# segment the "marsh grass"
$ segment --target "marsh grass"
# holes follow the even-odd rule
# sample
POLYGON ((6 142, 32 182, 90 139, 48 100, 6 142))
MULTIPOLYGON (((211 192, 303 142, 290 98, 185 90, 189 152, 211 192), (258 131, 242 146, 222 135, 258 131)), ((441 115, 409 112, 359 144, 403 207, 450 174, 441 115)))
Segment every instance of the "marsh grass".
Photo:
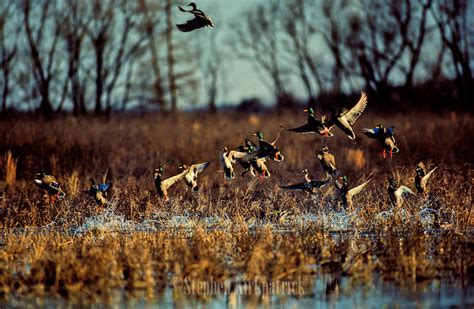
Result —
MULTIPOLYGON (((474 123, 472 116, 452 113, 448 115, 425 113, 385 116, 365 113, 356 124, 357 140, 351 141, 334 129, 335 137, 324 140, 316 136, 283 133, 277 143, 285 157, 284 163, 270 162, 271 179, 262 180, 239 176, 231 183, 224 181, 218 160, 222 146, 235 147, 257 130, 263 130, 270 141, 276 137, 279 124, 288 126, 304 123, 305 115, 288 112, 277 114, 246 114, 222 112, 216 115, 189 113, 173 118, 154 115, 138 116, 120 116, 107 120, 92 118, 63 118, 48 122, 30 119, 2 120, 0 127, 0 154, 3 158, 5 196, 1 203, 0 296, 5 299, 15 295, 38 297, 49 296, 92 302, 112 297, 116 291, 123 291, 131 297, 138 291, 150 298, 159 297, 174 280, 186 278, 191 283, 232 280, 291 281, 302 280, 305 291, 311 294, 314 276, 348 276, 352 285, 371 284, 379 277, 403 285, 415 285, 427 280, 450 280, 463 287, 472 285, 474 272, 472 238, 473 219, 471 215, 473 173, 472 160, 474 123), (281 190, 278 185, 302 180, 302 168, 309 168, 312 176, 318 179, 325 177, 314 153, 325 145, 335 154, 337 167, 353 187, 370 178, 373 182, 354 200, 355 212, 347 213, 338 207, 333 186, 329 185, 315 196, 281 190), (165 174, 170 176, 178 172, 178 165, 211 160, 211 165, 200 177, 201 191, 194 195, 180 182, 170 191, 171 201, 165 204, 156 195, 151 171, 162 163, 166 166, 165 174), (430 193, 409 198, 400 210, 391 207, 386 193, 387 177, 394 177, 414 190, 414 168, 420 160, 438 168, 429 183, 430 193), (396 138, 401 152, 391 160, 382 159, 380 146, 362 135, 359 130, 380 123, 396 126, 396 138), (54 173, 67 195, 63 202, 51 204, 33 184, 34 174, 42 170, 54 173), (81 191, 88 189, 88 178, 100 179, 107 169, 107 180, 113 183, 109 208, 97 214, 94 202, 81 191)), ((209 295, 198 293, 196 297, 206 299, 209 295)))

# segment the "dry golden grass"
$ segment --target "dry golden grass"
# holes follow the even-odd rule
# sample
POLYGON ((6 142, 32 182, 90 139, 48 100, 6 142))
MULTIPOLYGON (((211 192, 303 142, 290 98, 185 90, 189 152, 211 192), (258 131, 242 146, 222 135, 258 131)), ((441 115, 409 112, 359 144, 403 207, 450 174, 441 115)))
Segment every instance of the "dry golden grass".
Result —
POLYGON ((7 185, 11 186, 15 183, 16 179, 17 159, 14 159, 11 151, 6 151, 8 152, 4 155, 5 181, 7 185))
MULTIPOLYGON (((335 129, 335 137, 323 141, 319 136, 283 133, 277 143, 285 157, 284 163, 269 162, 271 178, 263 181, 239 176, 231 183, 225 182, 218 161, 222 146, 235 147, 257 130, 263 130, 268 140, 276 138, 279 125, 298 125, 306 120, 301 113, 261 114, 221 113, 215 115, 192 113, 170 118, 153 115, 139 116, 122 116, 110 119, 63 118, 48 122, 27 119, 3 120, 0 127, 0 155, 10 158, 3 174, 17 181, 3 180, 6 189, 0 216, 4 244, 0 247, 0 297, 7 298, 11 295, 57 296, 92 301, 113 296, 114 291, 123 290, 132 295, 136 291, 144 292, 148 298, 159 297, 172 280, 186 278, 192 283, 231 280, 241 275, 248 280, 296 280, 324 273, 348 275, 354 283, 370 283, 378 273, 385 279, 405 284, 436 278, 458 280, 463 286, 473 281, 472 218, 471 214, 473 174, 473 116, 453 113, 445 115, 420 113, 387 117, 368 113, 361 116, 355 127, 357 139, 352 142, 335 129), (372 183, 354 201, 356 213, 341 217, 345 220, 338 229, 339 214, 334 212, 334 187, 328 186, 316 197, 281 190, 277 185, 301 181, 303 168, 309 168, 312 176, 319 179, 325 177, 314 153, 325 145, 334 153, 339 171, 348 177, 351 188, 371 177, 372 183), (125 232, 120 229, 95 227, 77 231, 97 215, 93 200, 80 192, 88 188, 88 178, 100 179, 106 170, 113 185, 111 197, 113 213, 129 223, 154 227, 148 232, 125 232), (166 165, 166 175, 177 174, 179 165, 200 162, 211 160, 211 166, 200 175, 201 193, 192 195, 181 182, 170 191, 171 202, 166 204, 156 196, 151 171, 162 163, 166 165), (401 209, 391 211, 386 194, 386 178, 394 176, 414 190, 414 168, 420 160, 439 167, 430 181, 431 194, 410 198, 401 209), (391 160, 383 160, 379 144, 362 136, 359 129, 379 124, 396 125, 396 138, 401 151, 391 160), (34 174, 42 170, 54 173, 67 195, 64 201, 54 204, 46 203, 32 181, 34 174), (447 228, 428 233, 418 211, 427 205, 448 216, 447 228), (43 227, 47 225, 53 228, 36 232, 22 227, 43 227), (312 216, 317 219, 304 223, 301 219, 312 216), (172 225, 181 216, 184 224, 172 225)), ((313 281, 309 278, 303 285, 309 289, 313 281)))

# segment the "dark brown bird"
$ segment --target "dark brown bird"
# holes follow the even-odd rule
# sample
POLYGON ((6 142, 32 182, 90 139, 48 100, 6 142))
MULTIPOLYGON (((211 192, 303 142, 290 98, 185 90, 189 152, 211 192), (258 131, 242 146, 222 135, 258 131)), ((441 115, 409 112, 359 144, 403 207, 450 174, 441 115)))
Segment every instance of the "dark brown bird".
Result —
POLYGON ((190 10, 186 10, 179 6, 178 7, 180 11, 189 13, 194 14, 195 18, 188 21, 182 24, 178 24, 176 25, 179 31, 184 32, 190 32, 197 29, 202 28, 207 26, 213 29, 214 25, 210 17, 205 14, 202 10, 199 10, 194 2, 192 2, 187 6, 191 6, 193 8, 190 10))
POLYGON ((37 173, 34 182, 37 187, 44 190, 49 194, 51 202, 55 203, 56 199, 62 200, 65 196, 66 195, 62 189, 61 188, 55 177, 51 175, 48 175, 44 172, 40 172, 42 173, 37 173))
POLYGON ((109 184, 104 184, 106 183, 97 184, 96 180, 91 178, 90 181, 91 185, 90 185, 89 189, 84 192, 93 198, 97 205, 103 207, 107 206, 108 202, 106 198, 106 194, 110 186, 109 184))
POLYGON ((324 172, 326 172, 327 176, 331 175, 333 177, 337 176, 337 171, 336 167, 335 158, 333 154, 329 153, 329 149, 326 145, 322 150, 321 149, 317 155, 317 156, 323 168, 324 172))
POLYGON ((321 117, 321 119, 317 119, 313 108, 309 106, 309 108, 304 110, 307 114, 308 112, 307 123, 301 126, 293 128, 288 129, 282 126, 281 127, 286 131, 300 133, 302 134, 317 133, 322 136, 329 137, 334 135, 329 131, 329 129, 326 125, 326 121, 324 116, 321 117))
POLYGON ((398 153, 399 149, 396 145, 395 136, 394 138, 395 130, 395 126, 385 127, 379 123, 375 128, 371 129, 364 128, 362 131, 367 137, 378 140, 384 148, 382 154, 385 159, 388 153, 391 159, 393 153, 398 153))
POLYGON ((310 178, 308 169, 305 168, 302 172, 304 173, 304 181, 302 182, 290 185, 286 185, 284 186, 280 185, 280 188, 284 189, 293 190, 299 190, 310 193, 312 194, 317 192, 317 190, 325 186, 328 182, 328 180, 323 181, 319 181, 313 180, 310 178))

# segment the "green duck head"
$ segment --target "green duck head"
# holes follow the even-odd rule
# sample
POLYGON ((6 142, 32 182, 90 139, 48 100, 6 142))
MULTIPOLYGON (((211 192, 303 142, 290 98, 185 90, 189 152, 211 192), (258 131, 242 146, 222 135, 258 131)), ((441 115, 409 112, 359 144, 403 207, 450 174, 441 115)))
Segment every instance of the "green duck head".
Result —
POLYGON ((252 152, 255 150, 254 144, 248 139, 245 139, 245 144, 247 148, 247 152, 251 153, 252 152))
POLYGON ((303 111, 308 113, 309 115, 314 116, 315 114, 314 109, 312 107, 308 107, 308 108, 303 110, 303 111))
POLYGON ((252 135, 254 135, 255 137, 256 135, 259 140, 263 140, 264 138, 264 133, 260 131, 258 131, 252 135))
POLYGON ((343 175, 345 176, 339 176, 337 181, 338 183, 343 185, 346 186, 347 186, 348 183, 347 176, 343 175))
POLYGON ((162 175, 164 171, 164 167, 161 165, 160 167, 154 170, 154 179, 155 179, 162 176, 162 175))

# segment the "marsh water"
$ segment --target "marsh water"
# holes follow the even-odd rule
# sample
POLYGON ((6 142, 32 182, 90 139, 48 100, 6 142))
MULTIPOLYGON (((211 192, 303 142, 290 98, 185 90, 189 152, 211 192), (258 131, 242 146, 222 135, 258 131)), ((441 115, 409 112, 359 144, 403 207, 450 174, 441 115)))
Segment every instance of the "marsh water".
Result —
MULTIPOLYGON (((258 291, 254 293, 250 293, 243 288, 231 293, 224 291, 216 293, 210 289, 211 294, 191 295, 183 291, 168 287, 155 299, 150 299, 141 293, 128 294, 123 292, 117 292, 116 296, 102 301, 98 300, 91 305, 99 307, 103 306, 120 308, 125 307, 149 308, 156 307, 173 307, 177 308, 194 307, 210 308, 265 307, 316 308, 378 308, 383 306, 407 308, 420 307, 432 308, 461 307, 472 308, 474 304, 474 289, 472 285, 464 288, 454 283, 437 281, 417 283, 409 286, 401 286, 391 282, 374 281, 371 285, 354 285, 349 278, 340 278, 335 286, 333 276, 326 276, 322 278, 315 278, 312 289, 303 295, 262 294, 258 291)), ((74 306, 81 303, 59 299, 47 298, 37 299, 12 299, 7 303, 1 304, 10 307, 23 307, 27 306, 49 308, 74 306)))
MULTIPOLYGON (((164 285, 150 290, 141 289, 130 291, 120 289, 105 298, 95 296, 92 300, 71 299, 47 296, 40 298, 11 295, 7 301, 0 301, 0 307, 23 307, 27 306, 50 308, 83 305, 114 307, 118 308, 131 306, 140 308, 163 307, 200 307, 204 308, 245 307, 340 308, 377 308, 382 306, 397 307, 474 307, 474 286, 470 279, 461 279, 455 274, 451 279, 439 278, 424 280, 407 278, 403 283, 382 279, 377 272, 355 276, 349 276, 339 271, 333 272, 321 271, 321 265, 305 265, 315 270, 313 275, 307 275, 296 281, 284 282, 246 281, 242 278, 215 282, 211 279, 205 282, 187 281, 186 278, 177 281, 170 276, 164 285)), ((15 235, 58 232, 67 234, 72 237, 100 229, 108 233, 130 233, 139 232, 152 233, 163 229, 170 230, 177 229, 192 234, 196 225, 203 224, 209 229, 227 229, 230 223, 224 218, 202 218, 197 221, 185 216, 178 216, 171 218, 160 218, 158 214, 156 219, 138 223, 126 220, 112 212, 104 212, 87 220, 79 227, 64 229, 54 224, 39 228, 17 229, 8 233, 9 237, 15 235)), ((344 214, 332 213, 327 216, 320 214, 316 216, 310 214, 293 219, 293 225, 275 224, 270 227, 277 233, 289 233, 315 221, 322 222, 328 233, 336 241, 350 237, 366 238, 381 237, 373 233, 360 231, 355 235, 350 230, 352 218, 344 214)), ((432 228, 429 215, 426 219, 425 232, 431 234, 434 238, 443 237, 443 231, 432 228)), ((255 222, 248 226, 257 229, 259 225, 271 223, 255 222)), ((390 212, 380 217, 388 217, 390 212)))

